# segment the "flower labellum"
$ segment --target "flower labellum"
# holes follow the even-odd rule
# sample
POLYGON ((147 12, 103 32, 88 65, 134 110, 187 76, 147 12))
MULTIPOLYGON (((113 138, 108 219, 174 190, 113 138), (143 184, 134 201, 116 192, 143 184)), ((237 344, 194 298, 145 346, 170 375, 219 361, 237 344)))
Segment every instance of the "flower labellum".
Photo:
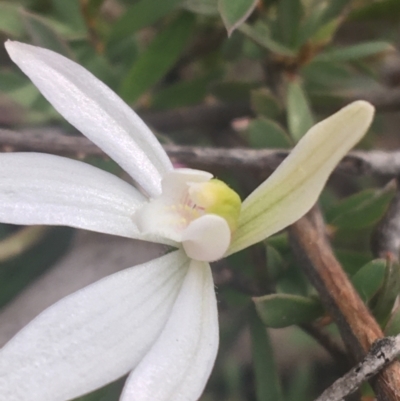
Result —
POLYGON ((146 125, 115 93, 81 66, 49 50, 8 40, 5 46, 10 56, 60 114, 119 164, 138 185, 138 189, 115 176, 82 162, 52 155, 33 153, 0 153, 0 222, 25 225, 62 225, 170 245, 176 250, 149 262, 113 274, 61 300, 40 314, 0 350, 0 398, 9 401, 65 401, 84 395, 129 373, 120 401, 194 401, 200 397, 214 364, 218 346, 218 322, 215 292, 209 263, 259 242, 302 217, 316 201, 330 174, 340 160, 365 134, 373 118, 374 107, 363 101, 354 102, 310 129, 276 171, 241 204, 239 196, 225 184, 206 172, 189 169, 175 169, 162 147, 146 125))
POLYGON ((241 201, 239 195, 221 181, 213 178, 211 174, 202 171, 187 169, 177 169, 163 176, 162 183, 162 194, 145 205, 135 214, 134 220, 140 231, 146 234, 155 234, 181 243, 188 256, 193 259, 203 261, 213 261, 222 258, 231 243, 231 236, 237 227, 241 206, 241 201))

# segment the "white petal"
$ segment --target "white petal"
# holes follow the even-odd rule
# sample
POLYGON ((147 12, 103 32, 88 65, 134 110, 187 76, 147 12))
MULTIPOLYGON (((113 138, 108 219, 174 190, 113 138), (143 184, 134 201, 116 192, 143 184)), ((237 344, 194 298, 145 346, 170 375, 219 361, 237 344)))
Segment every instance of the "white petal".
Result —
POLYGON ((0 392, 2 400, 13 401, 63 401, 71 399, 93 390, 120 377, 130 371, 145 355, 161 333, 174 305, 189 266, 189 261, 180 250, 147 263, 121 271, 79 291, 63 299, 42 313, 0 350, 0 392))
POLYGON ((218 320, 215 293, 210 268, 207 263, 192 261, 180 293, 173 308, 172 313, 161 335, 150 351, 128 378, 120 401, 196 401, 200 396, 208 379, 214 363, 218 346, 218 320))
POLYGON ((226 220, 219 216, 211 214, 205 215, 191 222, 182 234, 182 241, 183 247, 189 257, 196 260, 211 262, 222 258, 230 245, 231 235, 229 226, 226 220))
POLYGON ((209 181, 213 176, 212 174, 201 170, 190 169, 186 168, 180 168, 169 172, 163 176, 162 181, 162 195, 168 198, 168 203, 177 203, 180 199, 184 190, 187 190, 189 183, 200 183, 209 181))
POLYGON ((39 224, 52 225, 65 225, 105 233, 135 238, 143 238, 132 219, 135 211, 146 202, 146 198, 142 195, 131 185, 111 174, 82 162, 53 155, 33 153, 1 153, 0 158, 0 221, 7 223, 29 225, 39 224))
POLYGON ((190 183, 199 183, 208 181, 213 177, 210 173, 198 170, 188 169, 175 169, 164 176, 162 180, 162 193, 160 197, 153 199, 138 210, 134 217, 134 221, 143 235, 148 235, 155 234, 161 238, 167 238, 177 242, 182 241, 182 231, 187 225, 185 214, 191 214, 185 209, 189 206, 184 204, 189 195, 188 190, 190 183))
POLYGON ((160 182, 162 174, 172 169, 172 165, 166 154, 157 140, 142 120, 114 92, 85 69, 74 62, 60 55, 49 50, 21 43, 8 41, 5 45, 12 59, 31 80, 54 107, 68 121, 102 149, 134 178, 143 189, 151 196, 157 196, 161 190, 160 182))
POLYGON ((373 106, 364 101, 357 101, 342 109, 335 114, 312 127, 274 173, 249 196, 243 203, 238 228, 233 238, 228 254, 236 252, 264 239, 291 224, 307 213, 317 200, 330 174, 341 159, 364 135, 372 122, 374 111, 373 106))

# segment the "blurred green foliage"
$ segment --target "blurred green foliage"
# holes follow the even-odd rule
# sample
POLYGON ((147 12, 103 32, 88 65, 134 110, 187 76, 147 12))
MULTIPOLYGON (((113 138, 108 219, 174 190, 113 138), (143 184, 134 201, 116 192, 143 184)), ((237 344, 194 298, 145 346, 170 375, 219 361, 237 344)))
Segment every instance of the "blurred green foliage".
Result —
MULTIPOLYGON (((200 105, 208 106, 245 104, 251 112, 245 119, 229 126, 204 127, 199 125, 168 130, 168 141, 207 145, 237 145, 258 148, 288 148, 298 141, 313 124, 359 94, 386 87, 380 68, 396 51, 400 11, 399 0, 161 0, 1 0, 0 5, 0 38, 22 41, 51 49, 82 64, 114 90, 140 113, 153 113, 200 105)), ((322 391, 317 372, 318 355, 303 369, 298 369, 302 356, 290 363, 274 362, 273 342, 264 327, 280 328, 301 324, 322 323, 326 315, 315 291, 304 276, 292 254, 286 234, 279 234, 260 245, 228 259, 229 268, 257 286, 256 313, 249 294, 239 286, 222 286, 218 291, 221 313, 221 348, 213 375, 202 399, 206 401, 221 400, 304 400, 322 391), (234 346, 249 330, 251 334, 245 357, 234 346)), ((372 179, 358 180, 343 179, 332 183, 331 188, 322 195, 321 204, 337 256, 358 291, 388 334, 400 333, 400 309, 392 309, 400 289, 399 265, 382 259, 374 260, 368 245, 371 231, 384 214, 395 192, 393 185, 384 186, 372 179), (378 183, 382 188, 370 189, 378 183)), ((1 126, 61 126, 68 132, 74 132, 40 95, 36 89, 10 61, 4 51, 0 51, 1 126)), ((0 307, 10 301, 32 280, 52 265, 68 246, 73 230, 56 228, 34 248, 0 265, 0 307)), ((246 194, 266 176, 233 172, 226 177, 242 194, 246 194)), ((122 380, 84 397, 78 401, 117 401, 122 385, 122 380)), ((365 142, 370 148, 379 140, 384 143, 385 135, 377 136, 379 121, 365 142)), ((290 341, 305 354, 310 350, 295 335, 290 341)), ((1 225, 0 240, 7 237, 15 228, 1 225)), ((112 164, 87 160, 118 173, 118 167, 112 164)), ((285 348, 290 337, 284 334, 280 341, 285 348)))

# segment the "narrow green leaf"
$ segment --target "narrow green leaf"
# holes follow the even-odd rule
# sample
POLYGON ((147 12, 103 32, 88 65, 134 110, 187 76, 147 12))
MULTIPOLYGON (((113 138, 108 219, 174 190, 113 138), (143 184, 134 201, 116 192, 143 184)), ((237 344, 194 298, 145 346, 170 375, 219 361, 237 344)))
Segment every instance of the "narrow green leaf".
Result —
POLYGON ((351 250, 335 249, 335 254, 346 273, 351 276, 355 274, 359 269, 370 261, 371 257, 368 252, 363 252, 363 253, 351 250))
POLYGON ((252 345, 252 357, 255 376, 256 398, 257 401, 283 401, 281 384, 279 379, 277 367, 274 360, 273 348, 267 331, 253 309, 251 309, 250 318, 250 330, 252 345))
POLYGON ((389 43, 381 41, 372 41, 368 42, 359 44, 345 47, 331 49, 324 52, 315 57, 314 61, 326 61, 335 62, 339 61, 341 62, 352 61, 376 55, 377 54, 389 51, 394 51, 394 47, 389 43))
POLYGON ((20 5, 14 3, 2 1, 0 4, 0 30, 6 34, 16 38, 21 38, 24 34, 24 27, 19 14, 20 5))
POLYGON ((52 50, 69 58, 74 60, 74 55, 72 51, 69 47, 66 41, 63 40, 44 19, 40 16, 21 9, 20 14, 24 25, 33 43, 38 46, 52 50))
POLYGON ((224 102, 245 101, 249 101, 251 92, 258 84, 248 82, 234 81, 228 81, 226 82, 218 82, 213 85, 210 89, 213 96, 224 102))
POLYGON ((391 23, 400 21, 400 2, 397 0, 379 0, 381 1, 368 2, 364 3, 364 7, 359 7, 352 11, 351 16, 352 20, 363 20, 367 21, 376 20, 374 21, 380 20, 387 21, 391 23))
POLYGON ((248 129, 249 133, 249 143, 251 147, 258 148, 289 148, 293 145, 291 139, 281 125, 274 121, 263 117, 260 117, 251 121, 248 129))
POLYGON ((393 185, 387 185, 385 188, 376 190, 374 189, 368 189, 346 198, 341 201, 336 205, 326 212, 326 219, 328 223, 342 229, 358 229, 371 226, 378 221, 386 210, 390 201, 393 197, 396 189, 393 185))
POLYGON ((397 306, 393 312, 385 328, 384 332, 386 336, 395 336, 399 334, 400 334, 400 306, 397 306))
POLYGON ((262 47, 272 52, 280 55, 289 56, 295 56, 295 52, 289 48, 273 39, 272 38, 268 28, 263 24, 256 24, 252 26, 246 23, 242 23, 238 29, 241 32, 256 43, 262 47))
POLYGON ((281 114, 282 110, 281 106, 278 100, 271 92, 268 88, 261 88, 251 91, 251 104, 252 108, 257 115, 261 115, 265 117, 275 119, 281 114))
POLYGON ((297 295, 287 294, 272 294, 253 298, 259 316, 266 327, 281 328, 296 324, 308 323, 313 321, 323 314, 323 309, 319 300, 314 299, 297 295))
POLYGON ((0 71, 0 91, 10 97, 13 101, 27 109, 32 107, 33 103, 38 99, 40 95, 38 90, 32 83, 28 82, 25 77, 21 74, 10 71, 0 71))
MULTIPOLYGON (((350 4, 351 0, 336 0, 334 1, 330 1, 320 2, 316 4, 314 2, 312 11, 304 22, 300 27, 297 42, 299 46, 303 44, 312 37, 321 37, 321 31, 325 31, 327 26, 331 25, 333 20, 337 19, 343 12, 346 6, 350 4)), ((330 33, 333 34, 334 31, 330 33)))
POLYGON ((56 16, 59 20, 63 22, 71 28, 82 33, 87 33, 87 29, 83 18, 80 4, 80 0, 67 0, 69 1, 61 0, 51 0, 56 16))
POLYGON ((267 266, 268 278, 274 281, 281 275, 285 268, 285 262, 282 256, 277 249, 267 243, 265 250, 266 250, 266 262, 267 266))
POLYGON ((400 292, 400 264, 396 261, 392 261, 388 260, 385 278, 382 288, 378 296, 378 299, 372 311, 379 324, 382 326, 385 326, 389 318, 395 302, 400 292))
POLYGON ((285 385, 286 394, 285 401, 307 401, 312 399, 312 389, 314 388, 315 380, 315 376, 314 367, 311 362, 303 362, 296 367, 294 374, 291 375, 289 382, 285 385))
POLYGON ((387 267, 385 259, 377 259, 368 263, 361 268, 351 279, 352 282, 355 288, 358 292, 363 301, 367 303, 379 290, 382 286, 384 282, 387 267))
POLYGON ((253 11, 257 4, 258 0, 218 0, 218 9, 228 33, 228 36, 230 36, 234 30, 238 28, 250 15, 253 11))
POLYGON ((120 90, 121 96, 128 102, 134 102, 146 91, 163 77, 175 63, 182 53, 194 27, 194 16, 186 13, 182 15, 158 35, 134 64, 126 77, 123 81, 120 90))
POLYGON ((57 259, 65 252, 69 245, 73 234, 73 230, 69 228, 61 227, 51 229, 37 245, 31 248, 26 252, 6 262, 0 264, 0 308, 8 302, 22 290, 27 285, 38 276, 54 264, 57 259))
POLYGON ((116 21, 113 25, 112 31, 110 32, 109 41, 111 42, 123 39, 141 29, 154 23, 177 7, 183 0, 140 0, 128 8, 118 21, 116 21))
POLYGON ((218 15, 218 0, 184 0, 182 6, 185 9, 194 13, 211 16, 212 15, 218 15))
POLYGON ((289 82, 287 90, 287 118, 289 130, 294 140, 298 142, 301 138, 314 124, 314 118, 310 108, 308 99, 301 85, 297 82, 289 82))
POLYGON ((203 101, 208 92, 208 86, 211 81, 220 75, 218 71, 216 74, 211 74, 189 81, 182 81, 161 90, 154 94, 151 100, 151 105, 153 109, 163 110, 192 105, 200 103, 203 101))
POLYGON ((281 0, 278 2, 277 13, 277 20, 279 36, 280 41, 289 47, 293 47, 296 41, 297 36, 299 27, 303 12, 303 8, 300 0, 281 0))

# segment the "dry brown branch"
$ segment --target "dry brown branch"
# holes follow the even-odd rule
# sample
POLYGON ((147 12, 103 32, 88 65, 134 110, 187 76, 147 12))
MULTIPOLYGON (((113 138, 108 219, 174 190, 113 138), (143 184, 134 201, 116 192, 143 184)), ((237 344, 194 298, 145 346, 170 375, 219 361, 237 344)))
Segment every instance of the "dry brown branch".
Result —
POLYGON ((395 359, 400 353, 400 336, 388 337, 377 340, 373 345, 364 359, 346 374, 335 382, 318 397, 315 401, 342 401, 347 396, 355 392, 361 385, 361 384, 375 375, 383 368, 395 359))
MULTIPOLYGON (((325 228, 322 216, 318 209, 314 208, 311 212, 290 227, 289 231, 292 247, 306 274, 311 282, 317 290, 325 307, 334 319, 341 333, 344 342, 350 355, 357 361, 362 360, 369 351, 374 342, 383 337, 383 332, 353 287, 344 271, 334 255, 325 233, 325 228)), ((400 400, 400 362, 394 362, 379 374, 371 383, 379 400, 391 401, 400 400)))
POLYGON ((372 251, 376 257, 389 258, 392 260, 399 260, 400 244, 400 188, 399 177, 397 180, 397 191, 388 208, 387 212, 374 231, 371 242, 372 251))
MULTIPOLYGON (((266 149, 260 150, 241 148, 213 148, 192 146, 168 145, 164 146, 167 152, 172 159, 188 166, 212 170, 218 168, 228 169, 235 168, 263 171, 267 169, 275 169, 288 154, 289 150, 266 149)), ((106 157, 104 153, 95 145, 87 139, 83 137, 64 135, 61 130, 47 128, 18 132, 4 129, 0 129, 0 151, 35 151, 75 157, 95 156, 106 157)), ((389 152, 381 151, 355 151, 348 154, 339 165, 337 170, 356 175, 364 175, 371 174, 389 176, 395 176, 400 175, 400 151, 389 152)))

